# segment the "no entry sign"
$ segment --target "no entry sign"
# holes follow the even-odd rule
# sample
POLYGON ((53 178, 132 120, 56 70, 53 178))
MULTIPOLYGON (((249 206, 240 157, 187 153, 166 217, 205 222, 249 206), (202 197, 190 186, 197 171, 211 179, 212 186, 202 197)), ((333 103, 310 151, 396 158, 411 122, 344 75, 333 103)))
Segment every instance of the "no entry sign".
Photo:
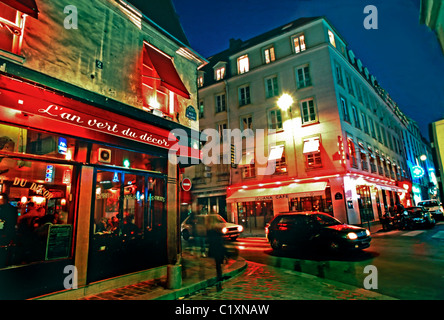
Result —
POLYGON ((184 191, 190 191, 190 190, 192 186, 191 180, 188 178, 184 178, 182 181, 182 187, 184 191))

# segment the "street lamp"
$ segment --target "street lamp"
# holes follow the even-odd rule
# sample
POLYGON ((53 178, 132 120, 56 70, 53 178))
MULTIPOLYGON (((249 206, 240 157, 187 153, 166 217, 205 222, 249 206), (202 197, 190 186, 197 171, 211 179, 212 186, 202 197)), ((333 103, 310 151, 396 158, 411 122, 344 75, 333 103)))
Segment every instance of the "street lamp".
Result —
POLYGON ((277 102, 278 107, 282 110, 285 111, 289 109, 290 115, 291 117, 291 106, 293 103, 294 102, 292 97, 289 94, 285 93, 281 95, 277 102))
MULTIPOLYGON (((285 111, 289 110, 288 111, 290 116, 290 130, 294 131, 293 130, 293 120, 291 107, 294 102, 294 101, 291 95, 287 93, 283 93, 279 98, 277 101, 277 104, 280 110, 285 111)), ((293 132, 291 132, 291 136, 292 142, 295 167, 296 176, 298 175, 296 156, 296 151, 295 140, 293 132)))

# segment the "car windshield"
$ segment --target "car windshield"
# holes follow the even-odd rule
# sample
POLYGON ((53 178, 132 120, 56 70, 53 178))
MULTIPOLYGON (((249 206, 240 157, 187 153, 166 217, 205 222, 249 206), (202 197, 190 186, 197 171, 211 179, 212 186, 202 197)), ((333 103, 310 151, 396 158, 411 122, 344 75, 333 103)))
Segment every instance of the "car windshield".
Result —
POLYGON ((420 208, 408 208, 407 211, 410 215, 415 216, 420 216, 422 213, 422 209, 420 208))
POLYGON ((213 215, 211 216, 210 217, 210 222, 211 224, 222 223, 228 223, 219 215, 213 215))
POLYGON ((422 206, 427 207, 431 207, 438 206, 438 202, 434 201, 429 201, 431 202, 420 202, 419 205, 422 206))
POLYGON ((319 224, 326 226, 337 225, 341 225, 342 223, 338 220, 330 216, 326 215, 317 214, 316 216, 315 214, 315 218, 319 224))

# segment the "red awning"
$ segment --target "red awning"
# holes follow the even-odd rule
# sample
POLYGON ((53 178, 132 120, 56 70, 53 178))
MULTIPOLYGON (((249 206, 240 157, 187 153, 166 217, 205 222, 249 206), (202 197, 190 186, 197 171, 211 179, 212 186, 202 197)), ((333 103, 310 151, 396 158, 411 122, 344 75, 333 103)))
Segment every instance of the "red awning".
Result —
POLYGON ((0 2, 1 2, 19 11, 32 17, 37 19, 38 17, 38 9, 35 0, 0 0, 0 2))
POLYGON ((171 59, 154 48, 148 45, 144 45, 144 49, 150 61, 148 62, 144 59, 144 63, 150 63, 157 73, 160 79, 163 86, 181 96, 185 98, 190 99, 190 95, 175 68, 171 59))

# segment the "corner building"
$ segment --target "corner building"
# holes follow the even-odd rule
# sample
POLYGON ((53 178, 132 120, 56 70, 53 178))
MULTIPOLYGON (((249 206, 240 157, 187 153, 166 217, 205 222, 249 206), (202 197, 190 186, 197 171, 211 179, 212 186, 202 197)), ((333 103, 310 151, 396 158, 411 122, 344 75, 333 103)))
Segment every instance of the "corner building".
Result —
POLYGON ((180 254, 178 234, 181 168, 168 161, 168 152, 178 140, 168 134, 174 129, 181 129, 189 134, 198 128, 197 120, 186 116, 186 108, 197 109, 196 69, 206 61, 190 48, 170 1, 114 1, 108 0, 30 1, 0 1, 0 192, 7 195, 17 215, 3 219, 2 229, 10 231, 0 233, 0 299, 23 299, 41 296, 48 298, 76 298, 102 290, 129 284, 166 273, 166 265, 176 263, 180 254), (65 284, 74 265, 77 275, 77 291, 65 284))
POLYGON ((200 129, 218 129, 222 138, 223 129, 252 129, 256 143, 252 148, 245 131, 241 144, 233 139, 227 142, 235 147, 221 145, 221 163, 224 156, 223 150, 231 150, 235 163, 195 166, 194 190, 197 206, 204 211, 226 213, 228 219, 243 224, 246 231, 263 231, 266 223, 275 215, 281 212, 310 210, 327 212, 347 223, 360 224, 377 221, 387 208, 399 201, 405 204, 410 199, 402 134, 408 121, 398 106, 353 52, 331 23, 325 17, 312 17, 293 21, 248 40, 232 39, 229 48, 208 58, 209 64, 200 69, 198 73, 200 129), (285 106, 278 102, 282 96, 291 98, 289 105, 285 106), (258 130, 264 130, 263 139, 259 138, 258 130))

